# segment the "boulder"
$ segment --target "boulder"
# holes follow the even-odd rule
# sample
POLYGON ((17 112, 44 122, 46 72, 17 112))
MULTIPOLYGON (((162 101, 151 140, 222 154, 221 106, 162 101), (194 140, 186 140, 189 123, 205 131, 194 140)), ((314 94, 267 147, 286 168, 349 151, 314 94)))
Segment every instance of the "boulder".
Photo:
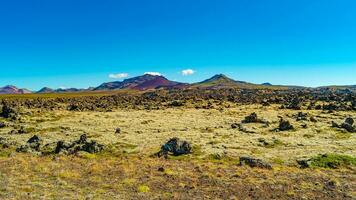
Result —
POLYGON ((36 155, 41 155, 41 153, 40 148, 42 144, 42 140, 36 135, 35 135, 29 139, 25 145, 22 145, 15 150, 18 152, 29 153, 38 154, 36 155))
POLYGON ((99 144, 95 141, 89 141, 87 140, 87 136, 84 134, 80 136, 79 140, 67 144, 66 142, 62 141, 58 141, 55 149, 55 153, 58 154, 74 154, 80 151, 82 151, 90 153, 97 153, 103 150, 105 145, 99 144))
POLYGON ((353 118, 349 117, 347 118, 346 118, 344 123, 346 123, 352 125, 354 124, 354 122, 353 118))
POLYGON ((253 168, 257 167, 258 168, 268 169, 272 169, 272 165, 266 162, 261 160, 262 159, 257 159, 249 157, 240 157, 240 166, 247 165, 253 168))
POLYGON ((258 118, 257 114, 255 112, 253 113, 249 114, 251 115, 246 116, 244 120, 242 120, 242 123, 263 123, 268 124, 268 122, 264 120, 258 118))
POLYGON ((289 121, 282 119, 281 119, 279 123, 279 130, 281 131, 285 131, 290 130, 295 128, 290 124, 290 123, 289 121))
POLYGON ((120 134, 121 132, 121 128, 116 128, 115 131, 116 134, 120 134))
POLYGON ((343 123, 340 125, 333 121, 332 122, 332 127, 338 128, 342 128, 351 133, 355 133, 356 132, 356 128, 354 125, 353 127, 354 121, 352 118, 349 117, 345 119, 344 123, 343 123))
POLYGON ((301 159, 297 160, 298 165, 302 168, 309 168, 310 167, 312 163, 312 159, 301 159))
POLYGON ((306 121, 307 119, 308 114, 306 114, 308 113, 298 112, 298 114, 294 115, 294 117, 296 120, 297 121, 306 121))
POLYGON ((258 118, 256 113, 254 113, 256 112, 252 113, 248 116, 246 116, 244 120, 243 119, 242 123, 254 123, 258 122, 258 118))
POLYGON ((183 154, 188 154, 192 153, 192 147, 190 143, 186 141, 182 140, 178 138, 172 138, 162 146, 160 152, 157 153, 158 158, 159 157, 163 156, 168 159, 168 155, 171 154, 174 156, 185 155, 183 154))
POLYGON ((352 133, 356 132, 356 131, 355 127, 348 123, 343 123, 342 125, 341 123, 341 128, 342 128, 351 133, 352 133))

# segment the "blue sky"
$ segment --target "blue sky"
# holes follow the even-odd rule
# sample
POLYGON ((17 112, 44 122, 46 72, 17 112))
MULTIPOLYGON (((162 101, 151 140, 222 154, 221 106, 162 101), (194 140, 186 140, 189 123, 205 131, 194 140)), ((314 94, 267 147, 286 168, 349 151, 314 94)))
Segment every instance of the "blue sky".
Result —
POLYGON ((13 0, 0 2, 0 85, 11 84, 36 90, 44 86, 55 87, 83 87, 96 86, 103 82, 113 81, 108 74, 126 73, 131 77, 148 72, 159 72, 172 80, 187 82, 201 81, 217 73, 224 73, 235 79, 257 83, 268 82, 275 84, 288 84, 310 86, 337 84, 356 84, 356 1, 349 0, 197 0, 51 0, 13 0), (196 73, 186 76, 181 75, 181 70, 192 69, 196 73))

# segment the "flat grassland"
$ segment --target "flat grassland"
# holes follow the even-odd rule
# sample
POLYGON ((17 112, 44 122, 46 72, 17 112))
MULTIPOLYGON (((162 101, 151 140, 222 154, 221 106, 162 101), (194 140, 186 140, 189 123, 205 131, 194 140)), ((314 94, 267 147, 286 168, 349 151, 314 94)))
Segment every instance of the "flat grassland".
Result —
POLYGON ((156 110, 144 110, 122 109, 109 112, 77 112, 60 110, 52 111, 28 110, 29 114, 22 116, 21 121, 16 124, 0 129, 0 136, 16 146, 24 144, 33 135, 39 136, 45 144, 55 143, 60 140, 73 141, 83 134, 105 146, 105 150, 97 154, 82 153, 77 155, 55 155, 39 156, 26 153, 16 153, 11 147, 2 149, 0 159, 0 199, 353 199, 356 194, 356 175, 355 166, 351 165, 335 169, 315 167, 302 169, 296 164, 298 159, 315 157, 321 154, 356 156, 356 134, 331 127, 331 120, 340 123, 354 112, 341 112, 330 113, 320 110, 302 110, 302 112, 314 117, 316 121, 305 120, 297 121, 295 115, 301 111, 279 109, 279 105, 264 106, 253 104, 220 109, 171 108, 156 110), (193 146, 193 154, 176 157, 171 156, 167 159, 151 156, 160 150, 161 145, 174 136, 189 141, 193 146), (273 165, 272 170, 239 166, 239 156, 248 156, 261 159, 273 165), (258 117, 269 122, 269 125, 258 123, 243 124, 244 129, 232 128, 232 124, 241 122, 245 117, 253 112, 257 113, 258 117), (295 130, 276 131, 281 117, 290 121, 295 130), (9 134, 15 125, 22 126, 27 130, 26 134, 9 134), (114 133, 117 128, 121 129, 121 133, 114 133))

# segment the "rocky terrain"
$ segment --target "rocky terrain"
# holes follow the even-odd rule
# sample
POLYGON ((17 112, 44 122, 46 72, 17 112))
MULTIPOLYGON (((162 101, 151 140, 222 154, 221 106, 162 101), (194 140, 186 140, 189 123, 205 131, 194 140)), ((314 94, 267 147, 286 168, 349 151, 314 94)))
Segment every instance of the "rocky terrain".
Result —
MULTIPOLYGON (((0 199, 217 199, 354 199, 356 194, 356 94, 351 90, 343 88, 278 88, 220 87, 227 82, 235 85, 236 82, 223 76, 218 76, 195 87, 181 88, 161 87, 157 90, 114 93, 50 95, 44 94, 12 96, 0 96, 0 199)), ((135 83, 136 87, 145 88, 139 83, 135 83)), ((244 85, 250 83, 239 82, 244 85)))

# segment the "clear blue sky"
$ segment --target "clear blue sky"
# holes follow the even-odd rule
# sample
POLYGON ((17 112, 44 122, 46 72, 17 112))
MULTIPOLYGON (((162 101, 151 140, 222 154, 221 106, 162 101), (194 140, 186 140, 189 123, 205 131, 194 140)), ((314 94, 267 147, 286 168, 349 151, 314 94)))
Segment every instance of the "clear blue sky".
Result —
POLYGON ((199 81, 218 73, 224 73, 235 79, 257 83, 268 82, 275 84, 289 84, 309 86, 336 84, 356 84, 356 1, 351 0, 196 0, 41 0, 11 0, 0 2, 0 85, 12 84, 36 90, 44 86, 56 88, 61 86, 70 87, 81 87, 96 86, 103 82, 115 80, 109 78, 109 74, 128 73, 130 77, 149 72, 160 72, 170 79, 185 82, 199 81), (195 73, 189 76, 180 75, 183 69, 193 69, 195 73))

